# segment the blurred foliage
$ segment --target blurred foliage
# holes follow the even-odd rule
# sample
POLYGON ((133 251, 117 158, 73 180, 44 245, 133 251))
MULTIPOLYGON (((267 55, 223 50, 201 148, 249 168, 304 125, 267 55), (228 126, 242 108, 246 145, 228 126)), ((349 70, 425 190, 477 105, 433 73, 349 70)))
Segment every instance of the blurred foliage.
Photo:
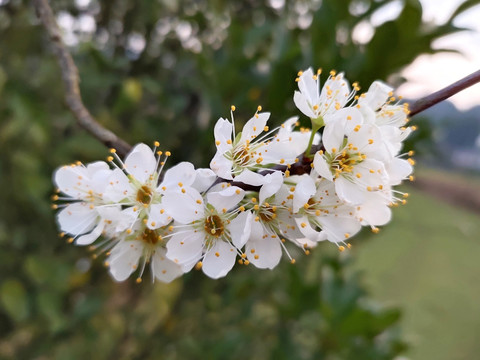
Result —
MULTIPOLYGON (((314 257, 267 273, 240 268, 225 280, 213 281, 195 273, 168 285, 113 284, 98 260, 92 263, 83 250, 69 246, 58 237, 48 199, 52 193, 51 174, 57 166, 77 160, 88 162, 107 156, 104 147, 78 127, 65 106, 59 69, 29 2, 18 0, 0 0, 0 203, 0 358, 108 359, 113 358, 248 358, 391 359, 405 348, 396 331, 399 311, 379 308, 367 299, 358 279, 336 255, 328 258, 314 257)), ((163 149, 173 151, 173 162, 188 160, 205 167, 213 153, 212 130, 215 120, 228 114, 230 104, 235 104, 238 125, 250 118, 259 103, 274 114, 271 122, 278 124, 295 113, 292 99, 296 71, 311 65, 345 71, 348 78, 366 85, 376 78, 398 84, 402 79, 395 74, 423 53, 432 53, 432 42, 437 38, 461 30, 453 25, 454 17, 441 26, 422 22, 422 10, 418 0, 391 1, 387 0, 284 0, 227 2, 215 0, 144 0, 51 1, 80 71, 82 96, 97 120, 131 143, 161 141, 163 149), (370 19, 388 6, 398 9, 398 17, 371 26, 370 19)), ((470 1, 456 10, 455 17, 479 1, 470 1)))

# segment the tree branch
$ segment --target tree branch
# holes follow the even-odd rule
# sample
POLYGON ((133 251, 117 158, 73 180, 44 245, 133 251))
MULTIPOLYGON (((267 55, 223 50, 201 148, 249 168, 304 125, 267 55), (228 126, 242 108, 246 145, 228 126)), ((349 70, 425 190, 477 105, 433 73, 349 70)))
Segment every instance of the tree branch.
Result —
POLYGON ((65 88, 65 99, 68 106, 75 117, 79 125, 86 130, 93 136, 108 147, 115 148, 120 156, 126 155, 130 151, 131 146, 112 132, 101 125, 94 119, 83 103, 80 92, 78 70, 71 56, 62 40, 61 33, 52 10, 47 0, 33 0, 33 4, 35 8, 37 15, 43 24, 48 34, 50 42, 61 69, 62 78, 65 88))
POLYGON ((479 82, 480 82, 480 70, 475 72, 440 90, 422 98, 414 102, 409 108, 410 111, 409 116, 413 116, 425 110, 446 99, 471 86, 479 82))

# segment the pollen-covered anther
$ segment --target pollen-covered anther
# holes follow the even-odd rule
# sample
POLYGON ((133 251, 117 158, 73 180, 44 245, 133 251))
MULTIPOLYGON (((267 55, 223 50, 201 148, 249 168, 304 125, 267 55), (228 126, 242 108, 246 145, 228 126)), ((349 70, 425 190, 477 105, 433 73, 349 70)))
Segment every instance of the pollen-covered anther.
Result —
POLYGON ((371 230, 372 232, 376 234, 379 233, 380 229, 376 227, 372 227, 371 230))
POLYGON ((196 271, 197 270, 200 270, 202 268, 203 264, 201 261, 198 261, 195 266, 196 271))

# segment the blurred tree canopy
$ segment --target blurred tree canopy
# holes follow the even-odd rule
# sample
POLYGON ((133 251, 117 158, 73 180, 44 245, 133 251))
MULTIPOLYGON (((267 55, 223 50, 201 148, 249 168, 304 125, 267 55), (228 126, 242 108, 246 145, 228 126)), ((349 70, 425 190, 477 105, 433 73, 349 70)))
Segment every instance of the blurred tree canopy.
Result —
MULTIPOLYGON (((273 272, 240 268, 227 278, 216 282, 194 273, 169 285, 113 284, 99 261, 91 261, 87 251, 69 246, 58 237, 48 197, 52 194, 51 174, 57 166, 77 160, 88 162, 107 156, 104 147, 78 127, 65 105, 60 72, 44 32, 28 1, 0 0, 0 202, 0 358, 70 359, 151 358, 182 359, 186 358, 319 359, 391 359, 406 348, 397 331, 398 311, 379 307, 366 297, 359 280, 338 255, 320 256, 327 248, 321 247, 311 259, 302 259, 293 267, 287 263, 273 272)), ((85 103, 97 120, 130 143, 160 141, 163 149, 173 151, 173 163, 187 159, 199 167, 207 165, 214 151, 212 129, 217 118, 228 115, 230 104, 235 104, 237 123, 245 122, 260 104, 273 114, 272 123, 279 124, 295 112, 292 99, 297 71, 312 65, 345 71, 348 78, 366 85, 378 78, 398 85, 402 80, 397 73, 421 54, 433 52, 432 41, 461 30, 453 25, 454 18, 479 1, 467 0, 444 25, 422 22, 422 9, 418 0, 253 0, 229 2, 214 0, 105 0, 51 1, 56 15, 80 72, 82 93, 85 103), (395 15, 383 22, 371 20, 387 13, 395 15)))

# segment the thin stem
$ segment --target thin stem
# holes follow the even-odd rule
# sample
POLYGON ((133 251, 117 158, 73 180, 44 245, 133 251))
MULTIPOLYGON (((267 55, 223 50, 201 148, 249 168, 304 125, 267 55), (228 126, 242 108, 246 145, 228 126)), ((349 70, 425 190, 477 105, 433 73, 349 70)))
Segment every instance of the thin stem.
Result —
POLYGON ((411 117, 423 111, 448 98, 473 85, 480 82, 480 70, 475 72, 436 92, 417 100, 409 107, 410 111, 409 116, 411 117))
POLYGON ((313 142, 314 137, 318 130, 322 127, 313 125, 309 141, 307 148, 304 153, 306 157, 311 158, 313 157, 311 153, 311 150, 313 142))
POLYGON ((98 123, 93 117, 83 103, 80 92, 78 70, 71 56, 62 40, 61 33, 52 10, 47 0, 32 0, 38 17, 44 26, 48 34, 50 42, 61 69, 62 78, 65 88, 65 100, 71 111, 74 115, 79 125, 90 133, 94 137, 110 148, 115 148, 120 156, 126 155, 130 151, 131 146, 115 134, 98 123))

